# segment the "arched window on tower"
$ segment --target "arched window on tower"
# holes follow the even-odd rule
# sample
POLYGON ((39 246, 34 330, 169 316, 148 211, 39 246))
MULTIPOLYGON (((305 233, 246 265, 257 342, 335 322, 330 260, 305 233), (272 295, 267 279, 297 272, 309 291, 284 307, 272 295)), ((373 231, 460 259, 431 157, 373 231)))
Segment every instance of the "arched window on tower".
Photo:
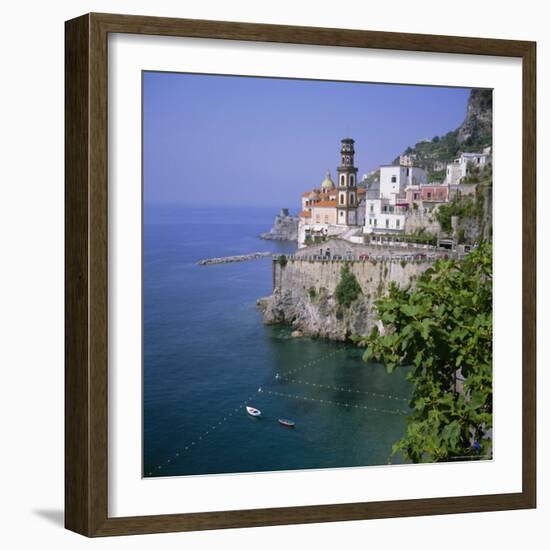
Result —
POLYGON ((345 201, 344 195, 342 192, 339 197, 340 199, 340 205, 344 205, 345 201))
POLYGON ((350 186, 353 186, 355 182, 355 177, 352 173, 349 177, 350 179, 350 186))
POLYGON ((345 185, 345 176, 343 173, 340 177, 340 185, 343 186, 345 185))
POLYGON ((353 193, 351 193, 350 196, 350 205, 354 205, 354 198, 355 198, 353 193))

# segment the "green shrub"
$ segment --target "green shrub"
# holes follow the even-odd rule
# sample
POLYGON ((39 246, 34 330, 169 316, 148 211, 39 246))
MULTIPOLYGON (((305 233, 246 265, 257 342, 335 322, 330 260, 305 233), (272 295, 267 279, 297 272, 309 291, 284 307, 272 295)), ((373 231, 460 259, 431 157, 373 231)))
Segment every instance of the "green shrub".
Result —
POLYGON ((362 293, 361 288, 354 274, 350 271, 348 266, 344 265, 341 269, 341 278, 335 290, 335 294, 339 304, 345 307, 349 307, 358 297, 362 293))
POLYGON ((278 260, 279 265, 283 268, 287 265, 288 261, 288 260, 287 256, 283 254, 279 256, 277 262, 278 260))

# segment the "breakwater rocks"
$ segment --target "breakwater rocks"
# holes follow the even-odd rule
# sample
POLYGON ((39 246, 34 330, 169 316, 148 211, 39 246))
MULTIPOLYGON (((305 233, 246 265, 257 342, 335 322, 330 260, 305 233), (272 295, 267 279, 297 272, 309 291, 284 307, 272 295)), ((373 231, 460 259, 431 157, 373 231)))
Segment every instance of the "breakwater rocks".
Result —
POLYGON ((324 261, 291 259, 283 266, 277 261, 273 261, 273 294, 257 301, 265 324, 285 324, 291 326, 296 336, 300 335, 321 337, 344 342, 353 335, 364 336, 370 333, 375 324, 379 324, 376 314, 375 301, 387 292, 390 282, 402 287, 413 285, 420 274, 434 263, 427 261, 324 261), (335 293, 336 288, 341 279, 341 270, 344 263, 355 276, 361 288, 361 294, 348 308, 338 303, 335 293))
POLYGON ((298 237, 298 225, 299 219, 298 217, 290 216, 287 208, 283 208, 275 218, 274 224, 271 231, 260 234, 260 238, 268 240, 283 240, 296 241, 298 237))
POLYGON ((230 256, 213 258, 200 260, 197 264, 201 266, 221 264, 241 262, 269 257, 273 254, 270 252, 255 252, 249 254, 230 256))

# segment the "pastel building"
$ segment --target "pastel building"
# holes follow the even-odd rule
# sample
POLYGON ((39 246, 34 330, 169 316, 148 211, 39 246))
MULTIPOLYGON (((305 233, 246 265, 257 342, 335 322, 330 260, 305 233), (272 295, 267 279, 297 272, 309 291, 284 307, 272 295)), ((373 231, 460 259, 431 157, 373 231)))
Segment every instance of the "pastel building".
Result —
POLYGON ((420 200, 423 202, 434 202, 440 203, 447 202, 449 198, 449 187, 446 185, 425 185, 420 188, 420 200))

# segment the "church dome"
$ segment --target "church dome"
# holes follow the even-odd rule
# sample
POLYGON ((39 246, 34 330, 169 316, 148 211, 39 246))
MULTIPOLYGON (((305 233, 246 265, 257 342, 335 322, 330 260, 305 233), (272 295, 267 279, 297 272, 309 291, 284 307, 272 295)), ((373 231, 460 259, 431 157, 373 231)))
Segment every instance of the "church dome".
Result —
POLYGON ((321 186, 322 189, 331 189, 335 187, 335 185, 331 177, 330 171, 327 170, 327 172, 325 178, 322 183, 321 186))

